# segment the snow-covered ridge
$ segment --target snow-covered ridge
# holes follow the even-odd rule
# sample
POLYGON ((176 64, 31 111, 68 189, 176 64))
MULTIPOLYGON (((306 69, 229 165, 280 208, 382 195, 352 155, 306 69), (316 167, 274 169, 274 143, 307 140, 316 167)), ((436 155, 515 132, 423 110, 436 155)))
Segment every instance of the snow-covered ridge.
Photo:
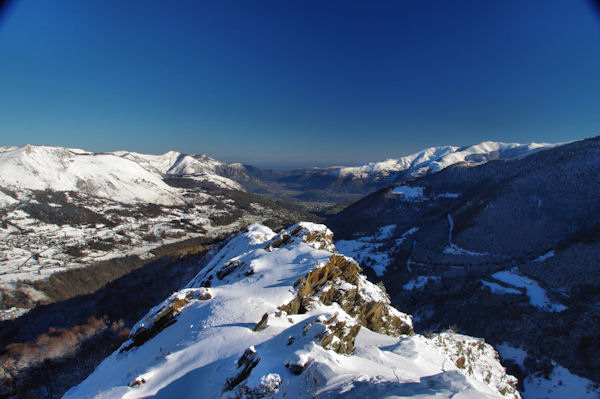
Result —
MULTIPOLYGON (((233 190, 243 190, 242 186, 229 177, 245 180, 250 178, 244 166, 238 163, 226 164, 202 154, 190 155, 170 150, 162 155, 143 154, 125 151, 117 151, 110 153, 92 153, 84 150, 58 147, 28 145, 21 147, 0 147, 0 187, 15 189, 70 191, 76 190, 92 196, 111 199, 124 203, 152 203, 166 205, 183 204, 180 191, 164 183, 162 179, 169 176, 186 177, 221 188, 233 190)), ((432 147, 404 157, 353 167, 337 167, 324 169, 340 178, 352 178, 378 181, 391 177, 401 172, 413 177, 436 172, 458 162, 466 162, 470 164, 481 164, 493 159, 506 158, 521 158, 543 149, 559 144, 528 144, 488 142, 461 148, 453 146, 432 147)), ((5 206, 11 202, 9 198, 1 198, 0 206, 5 206)))
POLYGON ((122 151, 117 151, 110 153, 112 154, 136 162, 145 169, 161 175, 167 174, 167 172, 172 166, 182 155, 181 153, 174 151, 169 151, 163 154, 158 155, 148 154, 142 154, 134 152, 122 151))
POLYGON ((157 173, 165 175, 188 175, 206 173, 215 174, 218 169, 226 167, 226 164, 209 157, 203 154, 197 155, 189 155, 174 151, 169 151, 161 155, 143 154, 133 152, 121 151, 111 153, 117 156, 132 160, 149 170, 155 171, 157 173))
POLYGON ((556 146, 561 144, 535 143, 524 144, 487 141, 478 144, 466 147, 447 146, 433 147, 396 159, 390 159, 380 162, 373 162, 361 166, 349 167, 343 167, 333 172, 341 178, 374 179, 383 179, 394 173, 401 172, 407 172, 409 176, 416 177, 439 171, 451 165, 461 162, 465 162, 474 165, 480 164, 495 159, 523 158, 538 151, 556 146))
POLYGON ((187 286, 151 310, 133 329, 128 340, 84 381, 66 394, 65 398, 96 397, 104 398, 173 397, 240 398, 279 397, 294 398, 317 397, 438 397, 519 398, 514 377, 508 376, 498 361, 495 350, 482 340, 451 333, 435 334, 429 338, 412 333, 411 317, 390 306, 387 295, 364 277, 355 261, 334 251, 331 232, 323 225, 300 223, 278 234, 263 226, 253 225, 244 233, 230 239, 213 257, 207 266, 187 286))
POLYGON ((161 155, 143 154, 132 152, 122 151, 118 151, 111 154, 134 161, 146 169, 162 176, 183 176, 204 182, 209 182, 221 188, 235 190, 244 191, 241 185, 233 180, 221 175, 228 170, 237 170, 244 167, 240 164, 233 164, 229 165, 214 159, 204 154, 190 155, 174 151, 169 151, 161 155))
MULTIPOLYGON (((0 147, 0 187, 15 191, 28 190, 76 191, 89 196, 108 199, 125 204, 150 203, 164 205, 180 205, 184 203, 181 191, 166 184, 162 179, 168 175, 186 176, 198 181, 211 183, 218 187, 235 190, 244 190, 238 183, 218 174, 230 166, 203 155, 191 156, 172 151, 159 155, 140 154, 131 152, 121 151, 110 153, 92 153, 83 150, 59 147, 26 145, 22 147, 0 147)), ((15 199, 4 193, 0 195, 0 208, 13 203, 15 199)))
POLYGON ((164 183, 161 177, 145 169, 137 163, 111 154, 94 154, 79 150, 57 147, 29 145, 0 152, 0 187, 17 190, 24 189, 34 190, 77 191, 94 197, 105 198, 124 203, 153 203, 167 205, 173 205, 183 203, 178 191, 164 183))

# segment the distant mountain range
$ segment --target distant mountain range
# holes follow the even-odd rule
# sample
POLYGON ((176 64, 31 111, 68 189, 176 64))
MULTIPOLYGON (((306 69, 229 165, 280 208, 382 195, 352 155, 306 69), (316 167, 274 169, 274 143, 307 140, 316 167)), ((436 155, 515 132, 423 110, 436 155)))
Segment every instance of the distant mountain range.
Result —
POLYGON ((38 279, 54 272, 85 264, 139 248, 151 248, 161 243, 184 239, 195 235, 212 236, 233 231, 253 222, 267 222, 274 226, 283 220, 294 221, 302 217, 315 219, 302 208, 281 202, 282 199, 302 203, 315 211, 360 196, 400 178, 414 179, 458 164, 471 166, 498 159, 521 158, 553 145, 484 142, 470 147, 434 147, 402 158, 355 167, 341 167, 300 169, 286 172, 261 169, 236 163, 227 164, 204 155, 189 155, 171 151, 158 156, 131 152, 93 153, 84 150, 44 146, 0 147, 0 205, 3 209, 0 237, 11 244, 0 247, 0 281, 14 282, 20 279, 38 279), (46 240, 38 239, 43 231, 46 240))
POLYGON ((461 331, 486 338, 503 349, 501 355, 514 361, 512 372, 519 377, 550 373, 556 363, 595 382, 600 381, 600 358, 592 354, 600 352, 600 155, 600 138, 593 138, 547 149, 525 157, 492 161, 473 167, 465 163, 456 163, 436 173, 397 182, 366 197, 333 216, 326 222, 340 240, 336 244, 340 250, 360 260, 372 278, 383 280, 396 306, 415 315, 416 330, 436 330, 455 323, 461 331))
MULTIPOLYGON (((165 183, 164 177, 182 177, 220 188, 241 191, 246 190, 292 201, 325 202, 332 203, 354 199, 386 184, 401 179, 414 178, 438 171, 457 163, 476 165, 497 159, 521 158, 557 144, 482 142, 468 147, 432 147, 408 156, 360 166, 298 169, 290 171, 266 170, 238 163, 226 164, 203 154, 191 155, 170 151, 160 155, 142 154, 124 151, 108 153, 93 153, 78 149, 44 146, 0 147, 0 188, 18 191, 24 189, 34 190, 71 191, 128 204, 149 203, 164 205, 180 205, 185 202, 179 191, 165 183)), ((0 204, 14 203, 15 198, 6 193, 0 195, 0 204)))
POLYGON ((554 147, 561 144, 532 143, 528 144, 493 142, 489 141, 466 147, 446 146, 428 148, 417 153, 398 158, 351 167, 335 166, 324 168, 307 168, 288 171, 266 170, 245 166, 247 173, 257 179, 244 181, 248 189, 258 193, 276 196, 287 200, 316 203, 320 202, 331 205, 338 202, 353 201, 375 190, 397 181, 411 179, 437 172, 452 165, 462 163, 473 166, 499 159, 520 159, 541 150, 554 147))
POLYGON ((396 159, 388 159, 384 161, 353 167, 344 167, 336 168, 334 172, 339 178, 363 179, 371 181, 376 180, 390 180, 400 177, 418 177, 439 171, 457 163, 465 163, 471 166, 485 163, 491 160, 502 159, 520 159, 541 150, 553 147, 561 144, 532 143, 525 144, 487 141, 475 145, 464 147, 449 146, 431 147, 416 153, 396 159))
POLYGON ((11 190, 28 190, 72 191, 98 198, 103 198, 126 204, 149 203, 164 205, 180 205, 184 203, 181 191, 171 187, 163 181, 165 176, 173 175, 178 176, 185 175, 198 181, 211 183, 221 188, 236 190, 243 190, 239 184, 223 176, 227 171, 235 168, 205 156, 190 156, 170 151, 162 155, 150 155, 119 151, 114 153, 92 153, 81 150, 67 148, 28 145, 20 148, 0 147, 0 187, 11 190))

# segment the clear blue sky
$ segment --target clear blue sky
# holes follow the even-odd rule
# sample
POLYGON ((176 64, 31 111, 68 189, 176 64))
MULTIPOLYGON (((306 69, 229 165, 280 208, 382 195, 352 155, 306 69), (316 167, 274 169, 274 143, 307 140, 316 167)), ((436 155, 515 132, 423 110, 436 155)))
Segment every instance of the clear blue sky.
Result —
POLYGON ((0 145, 44 144, 85 148, 93 151, 130 150, 157 154, 171 149, 261 165, 355 164, 403 155, 433 145, 467 145, 485 140, 554 142, 600 135, 600 18, 590 3, 583 0, 433 1, 211 1, 161 0, 151 1, 13 0, 0 20, 0 145))

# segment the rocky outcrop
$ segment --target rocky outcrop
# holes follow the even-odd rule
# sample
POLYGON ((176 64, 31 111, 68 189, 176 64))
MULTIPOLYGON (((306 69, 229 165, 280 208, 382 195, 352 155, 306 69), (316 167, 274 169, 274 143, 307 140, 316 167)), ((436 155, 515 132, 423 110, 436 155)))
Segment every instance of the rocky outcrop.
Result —
MULTIPOLYGON (((333 350, 341 354, 352 354, 355 348, 354 340, 362 325, 374 331, 393 336, 399 336, 413 333, 411 317, 401 313, 389 305, 389 298, 378 287, 367 281, 366 277, 360 274, 362 270, 353 259, 334 253, 325 265, 315 268, 295 282, 296 294, 293 300, 280 306, 276 316, 281 316, 296 314, 304 314, 316 306, 337 304, 348 316, 343 318, 337 313, 328 318, 319 318, 312 321, 303 334, 316 323, 321 324, 322 330, 315 334, 315 339, 324 348, 333 350)), ((316 229, 309 225, 300 224, 289 231, 283 231, 275 238, 268 243, 265 249, 273 251, 297 239, 318 249, 334 249, 332 241, 333 235, 327 228, 316 229)))
POLYGON ((478 380, 483 382, 492 387, 499 393, 508 398, 520 398, 519 394, 516 388, 518 381, 515 377, 507 374, 503 368, 498 367, 497 354, 493 347, 481 339, 449 332, 436 334, 431 338, 445 353, 458 369, 464 370, 469 375, 478 380))
POLYGON ((245 351, 239 359, 238 358, 237 364, 239 371, 234 377, 230 377, 226 379, 226 383, 224 387, 224 391, 229 391, 234 388, 249 376, 251 372, 257 365, 261 360, 259 356, 258 356, 254 347, 248 347, 245 351))
POLYGON ((140 346, 177 321, 177 317, 186 306, 194 300, 202 301, 211 299, 213 295, 205 288, 193 289, 184 290, 174 294, 158 306, 152 309, 142 322, 136 324, 130 333, 128 342, 121 348, 120 352, 128 351, 134 347, 140 346))
POLYGON ((356 318, 357 322, 373 331, 379 332, 387 335, 398 336, 413 333, 412 324, 410 316, 400 313, 389 305, 389 300, 380 288, 367 281, 365 277, 360 274, 361 269, 355 261, 342 255, 334 254, 324 266, 315 269, 295 282, 294 286, 297 287, 296 296, 292 301, 280 307, 281 311, 290 314, 306 313, 317 301, 325 305, 336 303, 349 315, 356 318))
POLYGON ((312 246, 313 248, 325 250, 331 252, 335 252, 335 247, 333 243, 333 232, 323 225, 303 222, 298 224, 287 230, 283 230, 265 246, 265 250, 272 250, 283 246, 296 240, 306 243, 312 246))
POLYGON ((260 321, 253 327, 253 331, 261 331, 265 329, 268 325, 268 319, 269 315, 268 313, 264 313, 260 321))

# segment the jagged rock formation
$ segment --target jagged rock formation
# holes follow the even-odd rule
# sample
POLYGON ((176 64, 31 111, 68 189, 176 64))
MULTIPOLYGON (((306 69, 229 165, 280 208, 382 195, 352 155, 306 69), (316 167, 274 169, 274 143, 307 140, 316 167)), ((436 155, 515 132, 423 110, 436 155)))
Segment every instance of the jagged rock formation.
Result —
POLYGON ((497 360, 494 349, 482 341, 448 332, 427 338, 413 333, 411 317, 391 307, 387 295, 363 276, 356 261, 335 252, 331 232, 323 225, 301 223, 277 234, 262 226, 252 225, 245 233, 230 239, 183 291, 176 293, 148 313, 131 332, 130 339, 81 384, 68 392, 66 399, 96 395, 100 386, 99 397, 187 397, 258 398, 267 396, 299 398, 304 397, 353 397, 418 396, 453 397, 457 394, 488 398, 519 398, 514 377, 508 376, 497 360))
POLYGON ((380 293, 365 277, 359 274, 362 270, 353 259, 340 255, 334 254, 324 266, 315 269, 295 282, 293 286, 297 289, 295 298, 279 309, 289 314, 304 314, 313 307, 315 301, 325 305, 336 303, 349 315, 357 319, 359 323, 373 331, 392 336, 399 336, 413 333, 411 318, 397 311, 389 305, 389 299, 384 294, 374 298, 373 293, 380 293))

